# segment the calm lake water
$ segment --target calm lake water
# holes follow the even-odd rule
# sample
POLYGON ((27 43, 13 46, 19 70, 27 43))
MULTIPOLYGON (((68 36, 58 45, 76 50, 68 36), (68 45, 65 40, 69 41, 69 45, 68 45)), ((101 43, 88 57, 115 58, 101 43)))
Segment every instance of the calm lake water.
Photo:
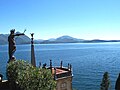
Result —
MULTIPOLYGON (((98 90, 100 89, 100 85, 103 75, 104 72, 108 71, 109 73, 110 78, 111 82, 111 90, 114 90, 115 82, 117 78, 120 71, 120 43, 79 43, 75 44, 45 44, 35 45, 35 51, 37 67, 38 66, 40 61, 42 64, 47 63, 48 67, 49 65, 49 60, 51 59, 53 63, 54 66, 59 66, 62 59, 63 63, 63 66, 67 66, 69 62, 71 65, 72 63, 73 71, 73 76, 74 74, 73 81, 73 88, 75 88, 77 90, 98 90)), ((8 46, 6 45, 0 45, 0 74, 1 72, 4 76, 4 79, 6 79, 5 75, 7 60, 8 62, 8 46)), ((31 55, 30 51, 31 49, 30 45, 17 45, 17 50, 15 53, 16 58, 25 60, 30 61, 31 59, 30 55, 31 55)))

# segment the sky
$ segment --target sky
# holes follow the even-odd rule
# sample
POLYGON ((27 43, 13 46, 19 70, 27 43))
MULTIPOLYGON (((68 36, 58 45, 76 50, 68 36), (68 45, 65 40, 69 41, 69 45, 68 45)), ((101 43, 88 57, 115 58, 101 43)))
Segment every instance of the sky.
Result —
POLYGON ((34 38, 37 39, 43 39, 56 38, 64 35, 68 35, 76 38, 89 40, 93 39, 116 40, 120 39, 120 0, 0 0, 0 34, 9 34, 11 29, 16 29, 16 31, 24 32, 24 29, 28 30, 24 33, 30 37, 30 33, 34 33, 34 38))

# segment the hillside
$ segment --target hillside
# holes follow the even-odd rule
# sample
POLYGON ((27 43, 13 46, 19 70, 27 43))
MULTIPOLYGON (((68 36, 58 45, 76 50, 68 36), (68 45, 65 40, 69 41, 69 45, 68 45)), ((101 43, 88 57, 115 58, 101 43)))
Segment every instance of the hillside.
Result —
MULTIPOLYGON (((24 36, 15 37, 16 44, 30 44, 30 38, 28 36, 24 35, 24 36)), ((0 45, 4 45, 8 44, 8 38, 9 34, 0 34, 0 45)), ((19 33, 21 32, 17 32, 15 33, 19 33)))
MULTIPOLYGON (((37 39, 39 40, 34 40, 34 43, 37 44, 43 44, 58 43, 93 43, 108 42, 120 42, 120 40, 98 40, 100 39, 89 40, 79 39, 66 35, 56 38, 52 38, 47 40, 37 39)), ((28 36, 24 35, 25 36, 20 36, 15 38, 16 44, 30 44, 31 42, 31 40, 28 36)), ((8 38, 9 34, 0 34, 0 45, 4 45, 8 44, 8 38)), ((21 32, 16 32, 19 33, 21 32)))
POLYGON ((76 43, 84 41, 82 40, 84 39, 79 39, 71 37, 72 36, 64 35, 66 36, 62 36, 55 39, 44 40, 43 42, 40 42, 45 44, 48 43, 76 43))
POLYGON ((8 34, 0 34, 0 45, 3 45, 8 43, 7 37, 8 39, 8 34))

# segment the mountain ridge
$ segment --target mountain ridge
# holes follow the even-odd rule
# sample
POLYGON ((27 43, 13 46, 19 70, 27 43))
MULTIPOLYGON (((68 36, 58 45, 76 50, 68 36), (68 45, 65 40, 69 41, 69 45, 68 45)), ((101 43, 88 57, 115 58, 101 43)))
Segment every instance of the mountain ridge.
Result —
MULTIPOLYGON (((75 38, 67 35, 62 35, 64 36, 61 36, 57 38, 53 38, 46 40, 38 39, 34 39, 34 43, 37 44, 43 44, 58 43, 93 43, 108 42, 120 42, 120 40, 102 40, 98 39, 88 40, 75 38)), ((31 43, 31 39, 26 35, 22 35, 24 36, 15 37, 16 44, 30 44, 31 43)), ((8 44, 8 38, 9 34, 0 34, 0 45, 4 45, 8 44)), ((19 33, 21 32, 17 32, 15 33, 19 33)))

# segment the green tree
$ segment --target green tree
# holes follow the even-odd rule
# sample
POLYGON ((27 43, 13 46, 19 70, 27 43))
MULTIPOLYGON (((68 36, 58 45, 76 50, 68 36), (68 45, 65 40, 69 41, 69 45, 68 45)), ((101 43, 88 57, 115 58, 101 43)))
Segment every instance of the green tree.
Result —
POLYGON ((110 86, 110 84, 109 73, 107 72, 105 72, 103 76, 102 81, 100 85, 101 86, 100 90, 109 90, 110 86))
POLYGON ((11 84, 18 83, 18 85, 21 89, 26 90, 54 90, 56 86, 56 82, 53 79, 53 77, 50 71, 51 70, 45 69, 34 67, 30 64, 24 61, 20 60, 15 60, 17 61, 11 62, 7 65, 7 76, 9 81, 13 83, 11 84))

